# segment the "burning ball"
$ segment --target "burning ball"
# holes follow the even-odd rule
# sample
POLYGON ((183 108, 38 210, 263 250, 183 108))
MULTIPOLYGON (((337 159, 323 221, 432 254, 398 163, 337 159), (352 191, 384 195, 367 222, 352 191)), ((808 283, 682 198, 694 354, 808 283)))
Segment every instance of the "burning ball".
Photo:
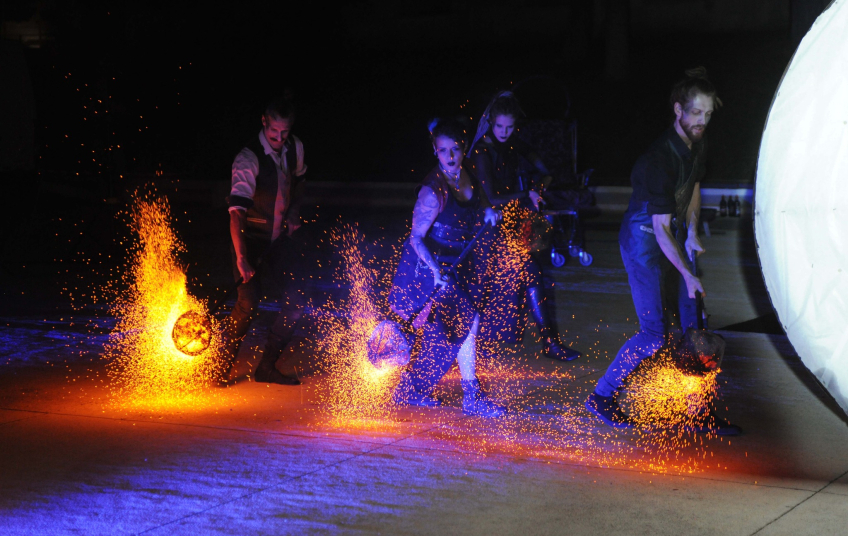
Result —
POLYGON ((368 358, 374 367, 379 368, 405 366, 410 362, 410 347, 406 337, 398 324, 385 319, 376 326, 366 344, 368 358))
POLYGON ((179 317, 176 321, 172 330, 172 338, 177 349, 186 354, 192 356, 198 355, 208 348, 212 337, 212 333, 206 316, 196 311, 188 311, 179 317))

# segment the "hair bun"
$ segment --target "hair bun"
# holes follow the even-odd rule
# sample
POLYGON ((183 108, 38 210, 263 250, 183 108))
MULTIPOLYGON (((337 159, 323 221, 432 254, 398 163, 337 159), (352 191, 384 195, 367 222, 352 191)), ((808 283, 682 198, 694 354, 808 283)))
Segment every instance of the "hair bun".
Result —
POLYGON ((684 71, 686 76, 691 79, 698 79, 707 80, 707 73, 706 68, 702 66, 699 66, 694 68, 688 69, 684 71))
POLYGON ((433 118, 427 125, 428 130, 432 135, 432 133, 435 128, 439 123, 441 119, 437 117, 438 118, 433 118))

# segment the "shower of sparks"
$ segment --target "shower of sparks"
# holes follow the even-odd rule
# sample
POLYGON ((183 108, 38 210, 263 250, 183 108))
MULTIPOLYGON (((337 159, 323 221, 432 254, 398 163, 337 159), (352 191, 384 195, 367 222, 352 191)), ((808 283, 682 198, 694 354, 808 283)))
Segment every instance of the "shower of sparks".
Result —
POLYGON ((375 368, 367 358, 366 344, 376 325, 387 317, 386 300, 385 270, 376 259, 366 261, 364 237, 355 225, 346 225, 330 231, 330 241, 343 260, 337 271, 335 279, 339 284, 348 286, 351 292, 345 297, 328 301, 315 311, 316 327, 315 348, 326 374, 322 393, 322 403, 330 409, 333 423, 343 427, 368 427, 370 422, 379 427, 379 422, 388 417, 392 409, 390 402, 392 390, 397 383, 400 372, 398 367, 375 368))
POLYGON ((189 355, 177 349, 172 336, 173 326, 181 315, 189 311, 205 319, 208 315, 204 303, 187 293, 185 271, 177 264, 176 255, 184 249, 172 229, 169 204, 165 198, 159 198, 151 193, 135 193, 130 214, 130 227, 138 241, 133 247, 129 270, 124 277, 128 288, 118 297, 111 310, 119 319, 106 347, 106 356, 109 360, 109 374, 113 384, 114 398, 123 406, 153 408, 185 407, 203 404, 202 390, 217 376, 220 365, 218 359, 219 331, 211 318, 210 344, 196 355, 189 355))
MULTIPOLYGON (((614 430, 601 423, 582 406, 594 382, 577 387, 571 368, 582 365, 531 366, 529 361, 538 359, 531 348, 497 339, 479 341, 476 373, 492 399, 509 408, 507 416, 495 419, 468 418, 459 413, 461 406, 460 374, 456 363, 438 384, 433 394, 444 402, 440 409, 421 410, 437 418, 439 424, 428 433, 435 440, 452 442, 461 450, 483 454, 502 453, 596 465, 662 472, 691 473, 711 467, 710 434, 696 435, 689 425, 701 422, 718 389, 715 373, 702 377, 687 376, 671 365, 669 354, 661 353, 644 363, 632 377, 622 404, 637 424, 633 430, 614 430)), ((343 429, 399 432, 403 421, 392 417, 397 410, 391 402, 391 393, 397 383, 402 367, 377 369, 368 360, 365 343, 379 322, 387 318, 386 298, 400 249, 387 261, 379 261, 383 256, 366 253, 377 244, 367 244, 357 226, 347 225, 329 232, 336 253, 342 260, 334 279, 350 290, 347 296, 328 301, 316 310, 317 332, 314 345, 325 370, 320 387, 321 401, 330 415, 329 425, 343 429)), ((514 232, 505 232, 505 238, 494 243, 497 253, 486 268, 490 277, 500 277, 501 288, 520 290, 527 284, 517 276, 530 253, 526 241, 514 232)), ((496 323, 517 312, 496 301, 497 295, 489 297, 488 312, 496 323)), ((503 217, 517 229, 518 214, 509 212, 503 217)))
POLYGON ((702 437, 694 432, 695 428, 705 427, 710 428, 709 415, 712 404, 717 392, 717 371, 701 376, 687 374, 674 365, 669 349, 663 349, 636 371, 630 379, 626 402, 631 416, 641 431, 640 442, 647 442, 654 452, 658 464, 665 460, 678 459, 689 454, 693 465, 706 458, 707 452, 699 447, 703 445, 702 437))
POLYGON ((486 355, 498 353, 501 349, 504 337, 510 337, 510 332, 501 330, 501 326, 514 326, 516 318, 522 326, 526 317, 522 310, 521 302, 514 297, 525 292, 528 285, 528 274, 525 268, 531 254, 523 233, 523 222, 527 220, 528 214, 516 201, 511 201, 502 211, 503 220, 492 244, 493 254, 483 256, 487 262, 482 268, 487 287, 483 289, 484 295, 482 302, 485 312, 485 317, 480 339, 480 350, 486 355))

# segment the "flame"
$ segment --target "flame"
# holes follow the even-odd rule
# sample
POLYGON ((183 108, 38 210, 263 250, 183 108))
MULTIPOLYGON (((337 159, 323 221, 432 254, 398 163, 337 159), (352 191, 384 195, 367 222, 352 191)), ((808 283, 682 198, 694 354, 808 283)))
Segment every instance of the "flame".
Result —
POLYGON ((170 208, 167 200, 150 192, 143 194, 135 192, 130 213, 130 229, 138 238, 131 255, 130 268, 125 277, 128 287, 117 299, 111 310, 119 319, 106 348, 106 357, 110 359, 109 372, 115 397, 123 405, 163 408, 202 404, 202 390, 215 378, 219 368, 218 355, 220 336, 217 324, 210 318, 209 345, 203 350, 192 356, 177 349, 172 334, 175 323, 184 313, 189 312, 199 318, 209 318, 205 304, 187 292, 185 271, 177 264, 176 254, 184 250, 171 226, 170 208))

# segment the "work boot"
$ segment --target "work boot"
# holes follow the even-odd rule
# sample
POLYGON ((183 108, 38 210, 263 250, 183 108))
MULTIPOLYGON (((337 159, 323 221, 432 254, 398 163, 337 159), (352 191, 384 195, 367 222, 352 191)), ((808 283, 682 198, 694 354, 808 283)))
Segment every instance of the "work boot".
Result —
POLYGON ((413 385, 408 371, 404 371, 398 384, 392 394, 392 404, 399 406, 436 407, 441 406, 441 401, 431 395, 419 393, 415 389, 413 385))
POLYGON ((544 294, 542 288, 538 287, 529 287, 527 293, 528 302, 532 316, 538 326, 543 339, 543 352, 546 357, 562 361, 572 361, 583 355, 578 351, 570 348, 561 344, 557 331, 550 320, 546 311, 544 300, 544 294))
POLYGON ((585 407, 608 425, 618 429, 632 428, 633 424, 631 420, 621 409, 615 397, 602 396, 594 392, 590 394, 585 403, 585 407))
POLYGON ((495 403, 489 399, 487 394, 482 388, 478 379, 468 381, 464 380, 461 381, 463 392, 463 413, 469 415, 476 415, 490 418, 503 416, 506 412, 506 408, 495 403))
POLYGON ((283 350, 287 346, 288 341, 274 335, 269 335, 268 341, 259 364, 254 372, 254 378, 256 382, 270 383, 274 383, 282 385, 299 385, 301 383, 297 377, 283 374, 276 369, 276 364, 283 350))
POLYGON ((549 337, 551 336, 545 338, 543 347, 545 356, 549 358, 564 361, 573 361, 582 355, 582 353, 566 346, 561 345, 559 337, 549 337))

